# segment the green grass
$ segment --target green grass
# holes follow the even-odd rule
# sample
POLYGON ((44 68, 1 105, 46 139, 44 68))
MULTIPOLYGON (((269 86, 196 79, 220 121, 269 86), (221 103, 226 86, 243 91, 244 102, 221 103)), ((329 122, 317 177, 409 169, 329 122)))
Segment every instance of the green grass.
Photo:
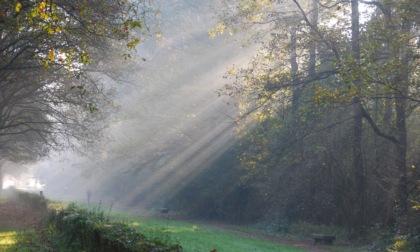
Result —
POLYGON ((18 233, 14 231, 9 231, 11 232, 0 232, 0 251, 13 251, 16 249, 16 245, 18 233))
MULTIPOLYGON (((159 218, 149 218, 137 216, 121 212, 112 212, 110 217, 123 221, 137 229, 141 233, 150 238, 155 238, 166 243, 176 243, 181 245, 186 252, 207 252, 213 249, 232 252, 239 251, 271 251, 292 252, 307 251, 305 249, 268 241, 245 234, 246 233, 255 233, 257 237, 260 237, 258 230, 252 230, 244 228, 239 230, 235 228, 239 232, 188 222, 161 219, 159 218)), ((36 250, 31 250, 35 245, 40 249, 38 236, 35 232, 23 231, 12 223, 1 223, 0 228, 0 251, 38 251, 36 250), (18 248, 17 244, 20 244, 18 248)), ((314 228, 305 223, 298 223, 294 228, 297 233, 307 232, 311 233, 319 230, 314 230, 314 228)), ((362 251, 366 250, 343 246, 328 246, 328 249, 338 252, 362 251)), ((50 202, 50 207, 62 208, 63 204, 56 202, 50 202)), ((0 205, 7 197, 0 190, 0 205)), ((328 232, 341 233, 336 230, 321 230, 328 232)), ((104 211, 107 216, 111 209, 104 211)))
POLYGON ((270 252, 274 251, 293 252, 308 251, 304 249, 263 240, 257 238, 253 238, 238 234, 230 231, 217 228, 194 224, 195 223, 158 219, 141 217, 128 215, 124 213, 116 213, 112 215, 116 218, 121 219, 129 223, 146 236, 152 237, 171 242, 181 244, 185 252, 206 252, 216 248, 219 251, 239 252, 248 251, 270 252))

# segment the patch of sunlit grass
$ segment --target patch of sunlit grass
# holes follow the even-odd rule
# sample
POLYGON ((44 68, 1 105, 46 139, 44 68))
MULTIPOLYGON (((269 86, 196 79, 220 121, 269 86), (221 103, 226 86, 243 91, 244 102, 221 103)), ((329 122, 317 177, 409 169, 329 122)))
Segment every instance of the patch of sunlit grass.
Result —
POLYGON ((0 251, 10 251, 14 249, 17 242, 17 236, 18 236, 17 232, 13 232, 0 232, 0 251))
POLYGON ((213 227, 180 221, 175 221, 168 219, 161 219, 147 218, 122 214, 117 214, 115 218, 123 219, 134 227, 145 236, 180 244, 185 251, 209 251, 213 249, 220 251, 228 251, 232 252, 253 251, 267 252, 271 251, 298 252, 306 251, 305 249, 290 246, 241 235, 231 231, 213 227))

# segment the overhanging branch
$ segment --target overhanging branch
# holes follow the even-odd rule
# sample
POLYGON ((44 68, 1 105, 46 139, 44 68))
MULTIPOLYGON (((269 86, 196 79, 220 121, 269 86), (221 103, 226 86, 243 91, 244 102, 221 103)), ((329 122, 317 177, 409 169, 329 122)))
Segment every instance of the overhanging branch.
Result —
POLYGON ((375 133, 377 135, 389 140, 395 144, 399 144, 399 142, 397 138, 391 135, 387 134, 380 130, 370 115, 368 111, 367 112, 363 105, 359 106, 361 107, 362 116, 366 119, 375 133))

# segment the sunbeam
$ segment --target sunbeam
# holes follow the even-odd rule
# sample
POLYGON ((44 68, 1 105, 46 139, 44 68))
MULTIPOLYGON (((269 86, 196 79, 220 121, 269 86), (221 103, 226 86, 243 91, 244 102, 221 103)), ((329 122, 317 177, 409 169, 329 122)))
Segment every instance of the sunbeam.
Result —
POLYGON ((221 98, 217 97, 216 91, 222 87, 226 81, 223 76, 229 66, 233 64, 239 66, 245 63, 253 53, 253 48, 243 48, 239 42, 231 41, 227 42, 225 38, 210 39, 207 31, 216 24, 209 7, 197 1, 178 1, 176 5, 163 4, 161 8, 163 19, 162 36, 158 40, 148 39, 137 48, 139 58, 145 58, 128 67, 129 71, 123 72, 128 83, 117 86, 117 102, 120 107, 118 114, 113 116, 112 124, 108 130, 110 140, 105 142, 98 141, 95 154, 81 157, 74 154, 58 155, 56 159, 47 160, 39 164, 35 172, 45 184, 45 194, 63 199, 86 201, 87 190, 92 191, 92 200, 150 208, 168 200, 206 169, 234 143, 233 128, 235 124, 236 109, 221 98))

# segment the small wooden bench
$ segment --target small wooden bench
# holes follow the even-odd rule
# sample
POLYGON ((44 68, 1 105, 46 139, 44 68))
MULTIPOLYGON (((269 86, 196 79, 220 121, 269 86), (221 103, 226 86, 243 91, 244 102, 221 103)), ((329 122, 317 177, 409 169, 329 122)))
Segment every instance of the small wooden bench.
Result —
POLYGON ((336 238, 335 236, 331 235, 317 234, 313 234, 312 237, 314 240, 314 244, 319 244, 317 243, 332 245, 334 241, 336 238))

